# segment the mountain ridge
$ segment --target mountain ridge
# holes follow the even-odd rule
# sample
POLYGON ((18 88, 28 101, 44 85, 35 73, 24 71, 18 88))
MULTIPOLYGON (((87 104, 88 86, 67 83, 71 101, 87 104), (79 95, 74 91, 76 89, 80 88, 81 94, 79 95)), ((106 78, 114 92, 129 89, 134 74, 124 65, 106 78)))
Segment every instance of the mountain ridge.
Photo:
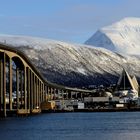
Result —
POLYGON ((117 82, 118 78, 121 73, 122 69, 125 68, 133 75, 136 75, 139 79, 140 65, 140 58, 135 56, 123 55, 116 53, 110 51, 104 48, 100 48, 86 45, 75 44, 71 44, 59 41, 46 40, 38 38, 28 37, 16 36, 4 36, 0 35, 0 42, 5 43, 13 47, 15 47, 24 53, 39 70, 44 76, 48 81, 59 84, 74 87, 87 87, 91 85, 105 85, 114 84, 117 82))
POLYGON ((103 47, 112 51, 117 52, 124 54, 136 55, 140 55, 140 22, 140 18, 134 18, 130 17, 132 18, 126 18, 119 21, 108 26, 104 27, 99 30, 88 39, 84 44, 91 45, 99 47, 103 47))

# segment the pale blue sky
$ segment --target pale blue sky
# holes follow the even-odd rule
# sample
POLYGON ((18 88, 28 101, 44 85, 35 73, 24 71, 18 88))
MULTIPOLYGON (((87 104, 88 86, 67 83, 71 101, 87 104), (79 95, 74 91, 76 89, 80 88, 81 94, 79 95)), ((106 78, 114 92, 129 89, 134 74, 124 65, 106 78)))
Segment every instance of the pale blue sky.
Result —
POLYGON ((81 43, 85 42, 88 38, 100 28, 104 26, 108 25, 125 17, 140 17, 140 0, 0 0, 0 34, 9 34, 20 35, 33 36, 54 39, 69 42, 81 43))

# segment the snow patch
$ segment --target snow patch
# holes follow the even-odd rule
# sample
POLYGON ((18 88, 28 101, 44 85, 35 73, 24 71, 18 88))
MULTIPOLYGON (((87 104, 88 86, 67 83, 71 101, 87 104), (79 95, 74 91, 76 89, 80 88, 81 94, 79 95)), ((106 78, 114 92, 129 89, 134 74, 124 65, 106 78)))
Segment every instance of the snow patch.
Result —
POLYGON ((82 74, 85 75, 87 75, 86 71, 84 70, 86 69, 81 68, 77 68, 77 71, 82 74))
POLYGON ((93 36, 86 41, 85 44, 92 45, 99 47, 103 47, 112 51, 121 53, 126 54, 140 55, 140 18, 126 18, 109 26, 104 27, 96 32, 93 36))

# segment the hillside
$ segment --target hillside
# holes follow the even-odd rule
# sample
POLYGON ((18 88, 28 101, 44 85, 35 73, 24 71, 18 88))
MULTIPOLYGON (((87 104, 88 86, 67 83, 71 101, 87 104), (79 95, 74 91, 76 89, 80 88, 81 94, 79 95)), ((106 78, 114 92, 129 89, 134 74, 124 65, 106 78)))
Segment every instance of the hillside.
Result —
POLYGON ((140 70, 140 58, 135 56, 127 56, 129 55, 123 56, 121 55, 102 48, 98 48, 85 45, 73 44, 66 43, 58 41, 51 40, 38 38, 19 36, 12 36, 0 35, 0 42, 12 45, 13 47, 17 47, 18 49, 22 51, 30 58, 33 63, 37 67, 47 80, 51 81, 52 82, 64 85, 75 87, 80 87, 92 85, 98 85, 105 84, 103 85, 113 84, 117 82, 119 74, 120 74, 122 70, 122 66, 124 67, 130 72, 140 78, 139 76, 140 70))

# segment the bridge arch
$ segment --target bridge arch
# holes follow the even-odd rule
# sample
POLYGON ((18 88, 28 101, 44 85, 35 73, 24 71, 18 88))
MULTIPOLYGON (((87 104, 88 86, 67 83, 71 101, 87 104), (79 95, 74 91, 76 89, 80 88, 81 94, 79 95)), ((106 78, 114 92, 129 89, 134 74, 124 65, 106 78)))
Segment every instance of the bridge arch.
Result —
POLYGON ((18 69, 24 70, 25 65, 24 64, 22 60, 17 56, 14 56, 11 58, 15 65, 18 69))
POLYGON ((71 88, 55 84, 50 82, 46 80, 34 66, 28 58, 24 53, 15 48, 11 48, 13 47, 11 46, 0 44, 0 113, 3 112, 3 115, 6 116, 7 110, 8 109, 11 111, 15 110, 19 113, 29 113, 39 111, 36 109, 40 108, 41 104, 45 101, 57 99, 66 99, 70 98, 72 99, 74 95, 78 98, 78 93, 80 94, 82 99, 82 95, 88 93, 92 93, 92 91, 84 90, 75 88, 71 88), (9 105, 8 103, 9 108, 7 108, 6 97, 7 90, 9 87, 9 105), (15 91, 16 93, 16 102, 13 102, 13 92, 15 91), (16 88, 16 92, 14 88, 14 90, 13 89, 14 84, 13 83, 14 79, 15 80, 16 88), (8 80, 8 85, 7 82, 7 78, 8 80), (15 104, 15 106, 12 105, 15 104))
POLYGON ((2 111, 4 112, 4 116, 6 116, 6 111, 9 110, 11 111, 15 109, 18 111, 23 111, 21 112, 29 113, 40 107, 41 102, 45 100, 44 92, 45 85, 42 77, 40 77, 40 76, 36 70, 25 56, 21 53, 21 56, 20 55, 17 51, 11 49, 6 46, 1 45, 3 46, 0 45, 0 112, 2 111), (13 95, 15 95, 16 99, 14 101, 13 99, 13 95))

